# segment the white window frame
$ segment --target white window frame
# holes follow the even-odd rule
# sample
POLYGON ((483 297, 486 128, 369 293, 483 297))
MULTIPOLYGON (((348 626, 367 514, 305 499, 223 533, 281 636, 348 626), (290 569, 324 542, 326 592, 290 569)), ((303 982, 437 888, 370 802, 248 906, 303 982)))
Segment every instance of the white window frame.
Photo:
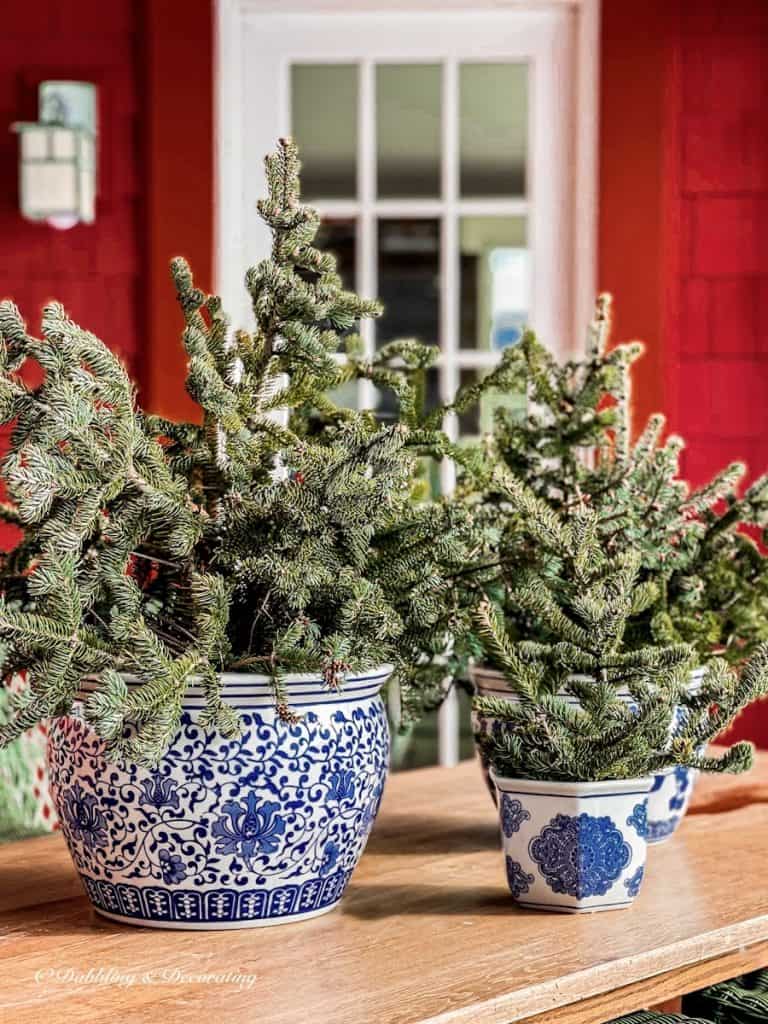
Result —
MULTIPOLYGON (((552 0, 544 3, 502 2, 486 8, 455 0, 218 0, 216 31, 216 198, 215 285, 236 325, 247 326, 251 315, 242 281, 245 268, 269 254, 269 237, 256 212, 256 201, 265 191, 263 159, 277 138, 290 132, 290 63, 356 63, 360 66, 358 92, 358 196, 351 201, 311 201, 323 217, 357 220, 356 290, 364 297, 376 297, 378 261, 376 223, 381 216, 440 219, 440 398, 451 399, 463 367, 491 368, 500 352, 459 348, 459 216, 525 216, 533 263, 530 320, 540 337, 562 358, 580 352, 595 293, 597 184, 597 72, 599 0, 552 0), (524 198, 462 199, 458 191, 458 66, 461 61, 528 61, 529 67, 528 195, 524 198), (388 200, 376 199, 375 67, 376 63, 442 63, 442 195, 441 199, 388 200)), ((458 703, 454 694, 440 709, 438 761, 447 765, 458 761, 458 703)), ((455 485, 453 466, 446 460, 441 467, 441 486, 447 494, 455 485)), ((374 397, 371 382, 361 381, 357 390, 361 407, 371 407, 374 397)), ((364 321, 361 330, 367 354, 374 354, 374 326, 364 321)), ((458 426, 452 420, 445 428, 455 438, 458 426)))

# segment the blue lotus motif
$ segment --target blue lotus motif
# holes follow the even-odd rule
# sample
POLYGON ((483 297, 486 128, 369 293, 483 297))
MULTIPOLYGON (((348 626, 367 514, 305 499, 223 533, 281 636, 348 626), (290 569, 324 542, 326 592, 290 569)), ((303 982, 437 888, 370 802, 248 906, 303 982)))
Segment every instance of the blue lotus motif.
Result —
POLYGON ((229 801, 222 806, 226 816, 221 817, 213 824, 212 833, 218 839, 216 850, 220 853, 240 853, 246 860, 250 868, 255 852, 270 854, 277 850, 279 843, 279 837, 285 833, 285 821, 278 814, 281 805, 276 802, 266 801, 260 804, 254 793, 249 793, 244 803, 229 801))
POLYGON ((64 793, 63 806, 63 817, 70 839, 79 842, 91 849, 105 846, 107 842, 106 818, 99 809, 97 797, 84 792, 80 784, 76 783, 71 790, 64 793))
POLYGON ((646 838, 648 826, 647 807, 647 800, 635 805, 631 814, 626 820, 627 825, 634 827, 639 837, 646 838))
POLYGON ((629 879, 624 881, 624 886, 626 887, 628 895, 633 898, 638 895, 644 875, 644 867, 640 866, 629 879))
POLYGON ((178 734, 157 769, 151 771, 129 760, 105 761, 103 742, 81 717, 69 716, 51 725, 50 769, 63 830, 89 897, 98 908, 122 919, 173 926, 239 924, 291 920, 335 906, 361 853, 381 799, 389 752, 386 714, 381 700, 367 695, 354 703, 345 696, 340 706, 309 704, 297 725, 285 728, 269 700, 262 710, 244 708, 242 734, 229 738, 200 724, 198 709, 183 712, 178 734), (337 802, 327 803, 329 788, 337 802))
POLYGON ((172 854, 169 850, 161 849, 158 853, 163 880, 167 884, 178 884, 188 875, 180 855, 172 854))
POLYGON ((511 893, 516 898, 528 892, 530 886, 534 881, 534 876, 525 872, 521 865, 510 857, 506 855, 506 870, 508 883, 511 893))
POLYGON ((340 802, 344 800, 353 800, 355 795, 355 779, 353 770, 338 770, 330 773, 329 778, 330 785, 327 797, 327 802, 335 801, 340 802))
POLYGON ((322 876, 329 875, 336 865, 340 855, 340 850, 337 844, 332 840, 327 842, 324 848, 323 856, 320 867, 320 872, 322 876))
POLYGON ((520 801, 516 798, 512 798, 506 793, 502 795, 501 806, 501 824, 502 830, 505 836, 510 837, 519 830, 522 824, 526 820, 530 820, 530 812, 524 809, 520 801))
POLYGON ((169 775, 155 774, 141 781, 142 795, 139 802, 156 810, 166 807, 178 809, 180 805, 179 795, 177 791, 177 784, 169 775))
POLYGON ((571 895, 579 899, 606 894, 630 862, 632 855, 631 847, 609 816, 596 817, 583 813, 578 816, 556 815, 529 846, 529 852, 553 892, 571 895))

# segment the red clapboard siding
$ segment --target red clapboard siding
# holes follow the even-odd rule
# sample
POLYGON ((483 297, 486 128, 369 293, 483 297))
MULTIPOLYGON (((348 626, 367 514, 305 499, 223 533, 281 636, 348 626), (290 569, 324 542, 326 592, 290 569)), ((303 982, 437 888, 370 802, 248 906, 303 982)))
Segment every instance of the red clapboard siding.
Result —
MULTIPOLYGON (((663 203, 668 232, 664 270, 667 277, 667 304, 663 345, 671 425, 688 440, 683 469, 693 483, 700 483, 733 458, 746 460, 752 478, 768 469, 768 132, 768 4, 763 0, 700 0, 684 2, 671 6, 670 70, 667 86, 667 163, 663 203)), ((738 720, 728 738, 749 738, 768 748, 768 704, 763 702, 747 710, 738 720)))
MULTIPOLYGON (((4 5, 0 50, 0 297, 12 297, 34 331, 38 328, 42 305, 51 299, 62 301, 71 316, 121 354, 134 374, 141 376, 145 322, 144 238, 145 164, 142 146, 144 89, 141 60, 142 4, 126 0, 39 0, 4 5), (23 221, 18 209, 18 138, 6 129, 13 121, 37 119, 37 84, 44 79, 67 78, 95 82, 99 91, 99 173, 96 224, 63 231, 23 221)), ((12 542, 12 531, 0 529, 0 547, 12 542)))

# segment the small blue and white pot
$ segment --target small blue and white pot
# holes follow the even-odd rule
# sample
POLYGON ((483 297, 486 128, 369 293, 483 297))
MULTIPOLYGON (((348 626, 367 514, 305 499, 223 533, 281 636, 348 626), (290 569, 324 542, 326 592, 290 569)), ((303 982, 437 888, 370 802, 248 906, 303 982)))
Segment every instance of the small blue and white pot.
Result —
POLYGON ((502 841, 507 881, 513 897, 518 904, 532 908, 562 912, 589 912, 622 908, 630 905, 638 894, 644 875, 647 846, 646 841, 647 807, 652 778, 595 782, 556 782, 500 777, 491 772, 491 777, 497 789, 502 841))
MULTIPOLYGON (((648 803, 648 843, 659 843, 671 837, 685 815, 698 773, 694 770, 682 767, 674 767, 656 775, 648 803)), ((470 676, 477 694, 481 696, 491 696, 514 703, 520 702, 501 671, 485 666, 477 665, 471 668, 470 676)), ((474 735, 485 734, 502 726, 496 719, 473 712, 472 721, 474 735)), ((489 766, 480 747, 476 744, 482 775, 495 801, 496 793, 489 776, 489 766)), ((674 736, 683 725, 685 712, 683 708, 677 707, 670 724, 670 737, 674 736)), ((693 694, 699 690, 706 672, 706 668, 698 668, 690 674, 690 690, 693 694)), ((575 708, 580 706, 579 699, 564 690, 559 695, 575 708)), ((617 693, 621 700, 631 705, 633 698, 627 689, 619 689, 617 693)))
POLYGON ((380 803, 389 761, 389 725, 379 691, 392 671, 389 665, 348 677, 341 691, 331 691, 314 675, 287 676, 286 687, 291 707, 303 717, 294 725, 278 720, 271 683, 264 675, 224 674, 223 698, 242 712, 242 735, 232 740, 197 723, 206 704, 201 687, 193 683, 184 697, 181 730, 154 771, 123 760, 110 763, 104 756, 104 745, 82 716, 82 705, 52 725, 48 749, 51 786, 66 842, 93 906, 102 915, 125 923, 176 929, 224 929, 286 923, 323 914, 338 905, 365 845, 380 803))

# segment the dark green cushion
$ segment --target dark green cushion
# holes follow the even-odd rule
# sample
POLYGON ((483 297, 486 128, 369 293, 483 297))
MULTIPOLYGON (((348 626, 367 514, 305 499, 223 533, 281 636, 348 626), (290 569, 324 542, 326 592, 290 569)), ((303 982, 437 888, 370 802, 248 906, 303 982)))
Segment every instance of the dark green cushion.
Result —
POLYGON ((654 1011, 639 1011, 616 1019, 608 1024, 711 1024, 710 1020, 703 1018, 693 1017, 677 1014, 661 1013, 654 1011))
POLYGON ((684 1004, 686 1011, 700 1014, 716 1024, 768 1024, 768 968, 727 982, 712 986, 686 998, 684 1004))

